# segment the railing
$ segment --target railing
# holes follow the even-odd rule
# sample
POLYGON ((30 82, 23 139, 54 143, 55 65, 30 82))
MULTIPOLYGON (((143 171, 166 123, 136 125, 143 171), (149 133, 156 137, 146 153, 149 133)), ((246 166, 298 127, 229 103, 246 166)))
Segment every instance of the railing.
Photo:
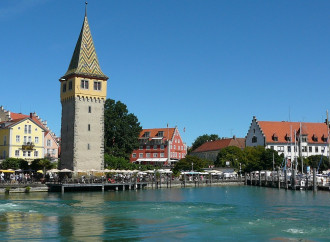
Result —
POLYGON ((23 142, 22 149, 23 150, 33 150, 35 145, 34 144, 33 142, 23 142))

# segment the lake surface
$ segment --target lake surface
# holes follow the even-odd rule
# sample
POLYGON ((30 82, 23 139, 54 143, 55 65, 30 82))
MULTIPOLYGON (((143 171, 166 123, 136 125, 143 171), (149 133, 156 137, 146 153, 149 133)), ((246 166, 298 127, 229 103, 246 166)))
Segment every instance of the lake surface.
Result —
POLYGON ((242 186, 224 187, 178 188, 156 190, 150 190, 107 192, 64 193, 40 193, 0 195, 0 240, 14 240, 18 241, 28 239, 32 241, 44 240, 57 241, 97 241, 120 240, 139 240, 148 241, 187 240, 266 241, 272 240, 277 241, 330 241, 330 193, 320 191, 316 193, 303 191, 289 191, 267 188, 242 186))

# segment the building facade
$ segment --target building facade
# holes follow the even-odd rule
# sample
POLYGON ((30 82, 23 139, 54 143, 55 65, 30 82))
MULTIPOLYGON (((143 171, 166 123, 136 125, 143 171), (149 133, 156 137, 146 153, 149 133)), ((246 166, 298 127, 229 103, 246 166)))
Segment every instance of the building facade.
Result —
POLYGON ((30 117, 25 118, 17 119, 12 120, 0 122, 0 160, 3 160, 7 158, 17 158, 24 159, 30 162, 35 159, 40 159, 44 157, 44 135, 45 129, 30 117))
POLYGON ((139 148, 133 151, 130 158, 130 162, 142 164, 146 164, 168 166, 172 165, 179 160, 185 157, 187 153, 187 146, 183 141, 179 131, 177 127, 175 128, 146 129, 142 130, 139 137, 139 148))
POLYGON ((246 146, 263 146, 266 148, 276 150, 279 154, 283 154, 288 160, 292 160, 298 157, 306 157, 314 155, 320 155, 329 156, 329 145, 328 140, 329 136, 327 123, 318 123, 296 122, 289 122, 281 121, 283 122, 269 121, 258 121, 256 117, 253 117, 249 130, 246 137, 246 146))
MULTIPOLYGON (((33 137, 38 137, 41 134, 34 132, 38 129, 31 129, 31 133, 27 137, 26 139, 31 141, 25 141, 28 142, 33 143, 33 147, 37 147, 42 146, 44 150, 41 152, 37 151, 35 154, 33 149, 32 151, 34 153, 32 155, 28 152, 25 156, 23 151, 21 152, 18 151, 15 153, 20 155, 7 154, 7 157, 19 158, 23 158, 28 160, 35 159, 46 158, 52 161, 57 161, 58 159, 59 143, 56 141, 57 137, 50 129, 47 125, 47 121, 42 119, 35 113, 30 113, 30 115, 20 114, 22 113, 16 113, 6 110, 1 106, 0 109, 0 122, 2 122, 13 125, 19 121, 24 119, 29 118, 35 123, 39 126, 42 127, 44 136, 43 139, 37 138, 38 144, 33 137), (39 140, 43 140, 43 143, 40 143, 39 140), (52 142, 49 141, 51 138, 52 142), (51 155, 48 154, 50 151, 51 155), (48 145, 51 144, 51 147, 48 145), (40 155, 43 154, 43 156, 40 155)), ((26 134, 22 136, 22 138, 24 143, 24 138, 26 134)), ((3 139, 2 135, 0 139, 3 139)), ((20 138, 16 139, 20 141, 20 138)), ((20 136, 22 134, 17 134, 20 136)), ((1 132, 4 133, 4 131, 1 132)))
POLYGON ((66 168, 74 171, 79 170, 89 170, 93 169, 100 170, 104 170, 104 105, 106 97, 107 85, 108 77, 101 71, 95 49, 90 30, 86 12, 85 14, 83 24, 69 67, 64 76, 60 78, 61 85, 60 92, 62 108, 61 129, 61 169, 66 168))
POLYGON ((244 149, 245 147, 245 138, 236 138, 235 136, 232 138, 225 138, 213 141, 210 141, 203 144, 202 145, 191 152, 191 155, 194 156, 211 161, 216 161, 217 156, 220 150, 227 147, 232 146, 239 147, 240 149, 244 149))

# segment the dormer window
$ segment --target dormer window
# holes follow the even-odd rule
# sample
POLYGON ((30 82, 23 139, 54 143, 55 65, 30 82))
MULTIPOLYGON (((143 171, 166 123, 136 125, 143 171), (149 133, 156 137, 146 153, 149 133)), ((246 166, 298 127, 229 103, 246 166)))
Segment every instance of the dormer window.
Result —
POLYGON ((164 135, 164 131, 158 131, 157 136, 159 137, 163 137, 164 135))
POLYGON ((87 80, 81 80, 81 88, 84 89, 89 89, 89 81, 87 80))
POLYGON ((322 141, 325 142, 329 141, 328 140, 328 137, 324 135, 322 137, 322 141))
POLYGON ((291 136, 290 136, 287 134, 286 133, 285 140, 287 141, 291 141, 291 136))
POLYGON ((278 141, 278 137, 276 133, 274 133, 272 137, 273 141, 278 141))
POLYGON ((150 132, 148 131, 149 132, 145 132, 143 136, 144 137, 150 137, 150 132))
POLYGON ((313 134, 312 139, 315 143, 316 142, 318 141, 318 138, 316 134, 313 134))

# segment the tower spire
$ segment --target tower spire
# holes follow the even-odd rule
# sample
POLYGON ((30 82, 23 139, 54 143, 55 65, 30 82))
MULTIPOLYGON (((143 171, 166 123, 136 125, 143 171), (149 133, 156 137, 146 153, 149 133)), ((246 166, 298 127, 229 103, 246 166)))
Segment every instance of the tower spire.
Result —
POLYGON ((85 14, 83 23, 79 37, 68 69, 64 76, 60 79, 67 79, 73 76, 77 76, 93 78, 97 78, 107 80, 108 78, 102 71, 99 64, 92 37, 87 17, 87 2, 85 2, 85 14))

